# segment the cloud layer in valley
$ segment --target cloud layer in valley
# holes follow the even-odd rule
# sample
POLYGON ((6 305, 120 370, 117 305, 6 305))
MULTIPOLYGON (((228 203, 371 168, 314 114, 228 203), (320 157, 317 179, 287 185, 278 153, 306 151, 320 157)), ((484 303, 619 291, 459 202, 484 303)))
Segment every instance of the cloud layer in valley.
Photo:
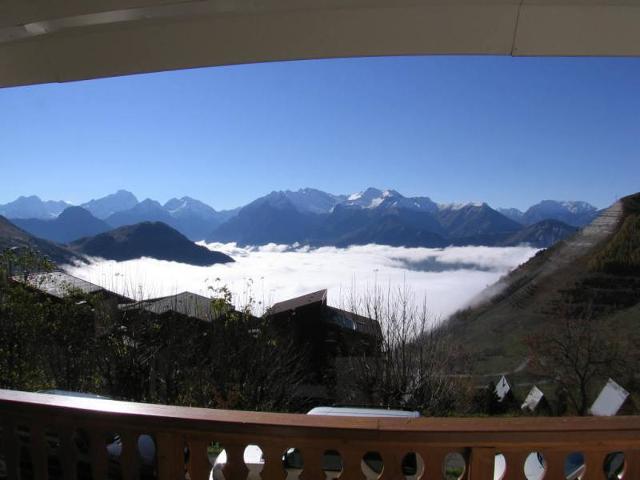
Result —
POLYGON ((419 302, 425 297, 429 309, 436 317, 443 318, 466 305, 486 287, 535 254, 536 250, 529 247, 452 247, 441 249, 393 247, 378 245, 354 246, 347 248, 324 247, 315 249, 283 245, 242 248, 232 244, 208 244, 208 248, 230 254, 236 263, 201 267, 146 258, 122 262, 97 259, 89 265, 69 267, 69 273, 135 298, 147 298, 172 294, 187 290, 209 296, 213 287, 228 286, 238 303, 245 304, 249 296, 266 305, 327 287, 329 304, 343 306, 350 295, 370 291, 376 286, 386 289, 407 286, 419 302))

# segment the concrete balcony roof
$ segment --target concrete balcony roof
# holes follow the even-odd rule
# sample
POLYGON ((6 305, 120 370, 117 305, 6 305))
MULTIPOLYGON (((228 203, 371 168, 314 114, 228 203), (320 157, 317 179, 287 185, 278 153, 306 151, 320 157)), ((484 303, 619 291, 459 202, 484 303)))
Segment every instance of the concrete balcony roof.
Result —
POLYGON ((167 0, 70 0, 6 0, 0 3, 0 87, 79 80, 137 73, 257 62, 358 56, 451 54, 573 56, 640 56, 640 4, 635 0, 262 0, 205 0, 189 1, 167 0))

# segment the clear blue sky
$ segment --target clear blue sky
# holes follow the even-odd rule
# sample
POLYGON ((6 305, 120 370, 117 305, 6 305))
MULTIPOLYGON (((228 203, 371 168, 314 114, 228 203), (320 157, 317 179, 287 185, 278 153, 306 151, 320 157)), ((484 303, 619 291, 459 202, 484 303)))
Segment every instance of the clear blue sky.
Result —
POLYGON ((191 195, 219 209, 238 206, 273 190, 313 187, 336 193, 350 193, 371 186, 395 189, 406 195, 426 195, 439 202, 486 200, 492 205, 525 208, 542 199, 581 199, 603 208, 619 196, 640 190, 640 59, 464 57, 404 57, 290 62, 203 69, 0 90, 0 204, 24 194, 36 194, 45 199, 63 199, 78 203, 125 187, 141 198, 150 197, 163 202, 174 196, 191 195))

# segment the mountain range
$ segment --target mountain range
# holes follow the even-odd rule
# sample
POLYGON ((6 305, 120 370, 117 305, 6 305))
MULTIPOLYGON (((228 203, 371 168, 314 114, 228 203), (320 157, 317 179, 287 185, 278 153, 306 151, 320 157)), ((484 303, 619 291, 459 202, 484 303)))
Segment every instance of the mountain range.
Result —
POLYGON ((565 202, 545 200, 523 212, 516 209, 494 209, 485 203, 439 204, 426 197, 405 197, 396 191, 371 188, 352 195, 336 195, 309 188, 293 191, 278 191, 259 198, 241 208, 219 212, 208 205, 191 197, 173 198, 163 204, 151 199, 138 200, 136 196, 125 190, 74 207, 63 201, 42 201, 37 196, 23 197, 0 207, 0 212, 21 228, 35 236, 62 243, 68 243, 85 236, 100 234, 112 229, 144 222, 161 222, 175 229, 193 241, 202 240, 243 244, 292 243, 345 246, 355 244, 378 243, 399 246, 443 247, 449 245, 516 245, 525 242, 537 247, 547 247, 575 232, 576 228, 586 225, 598 214, 597 209, 585 202, 565 202))

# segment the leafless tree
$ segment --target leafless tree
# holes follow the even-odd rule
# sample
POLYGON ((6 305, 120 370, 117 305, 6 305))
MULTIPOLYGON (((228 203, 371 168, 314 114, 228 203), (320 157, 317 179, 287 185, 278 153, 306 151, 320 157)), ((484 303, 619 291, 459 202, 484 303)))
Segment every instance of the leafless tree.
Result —
POLYGON ((400 407, 417 409, 425 413, 436 415, 448 414, 460 407, 467 399, 466 385, 462 378, 452 374, 462 368, 465 361, 462 349, 457 347, 442 324, 429 310, 425 301, 418 301, 407 285, 384 289, 377 286, 361 294, 351 294, 348 301, 350 310, 378 321, 381 328, 379 351, 374 355, 352 359, 351 370, 356 387, 368 403, 387 408, 400 407))
POLYGON ((594 315, 590 307, 578 312, 572 312, 567 309, 560 309, 557 320, 544 326, 541 332, 529 337, 528 342, 531 352, 533 371, 552 378, 564 392, 570 406, 578 415, 586 415, 596 393, 597 386, 607 377, 624 374, 626 350, 623 340, 618 337, 604 317, 594 315))

